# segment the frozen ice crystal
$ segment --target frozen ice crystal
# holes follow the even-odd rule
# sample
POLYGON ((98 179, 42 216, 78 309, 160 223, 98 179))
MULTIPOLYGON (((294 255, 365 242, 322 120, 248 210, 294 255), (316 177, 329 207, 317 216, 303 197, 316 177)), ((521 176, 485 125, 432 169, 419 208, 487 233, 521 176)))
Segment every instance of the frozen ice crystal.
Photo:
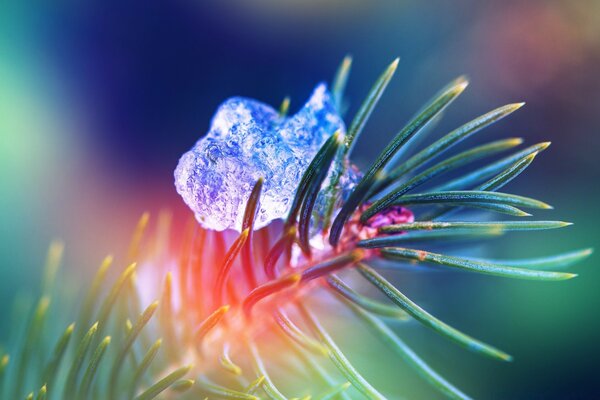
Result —
MULTIPOLYGON (((178 192, 194 213, 196 218, 204 227, 219 231, 231 228, 240 231, 246 202, 255 183, 262 176, 264 181, 260 204, 255 223, 255 230, 265 226, 275 219, 284 218, 288 213, 301 177, 313 157, 326 139, 338 130, 345 134, 345 126, 335 107, 332 97, 325 84, 319 84, 307 102, 295 115, 284 119, 270 106, 251 99, 236 97, 226 100, 218 109, 212 120, 208 133, 180 158, 175 174, 175 185, 178 192)), ((345 180, 347 186, 354 183, 352 177, 345 180)))

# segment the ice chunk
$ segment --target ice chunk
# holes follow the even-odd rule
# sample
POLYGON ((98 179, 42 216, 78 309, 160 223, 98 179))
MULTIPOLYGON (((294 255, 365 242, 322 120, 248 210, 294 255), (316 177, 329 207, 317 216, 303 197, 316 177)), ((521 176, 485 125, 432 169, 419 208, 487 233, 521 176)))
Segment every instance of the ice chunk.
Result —
POLYGON ((178 192, 194 213, 196 218, 204 227, 218 231, 229 229, 240 230, 246 203, 254 184, 261 177, 265 178, 260 206, 255 223, 255 230, 265 226, 275 219, 284 218, 288 213, 301 177, 310 162, 325 140, 338 130, 345 135, 345 126, 333 103, 332 97, 325 84, 319 84, 307 102, 293 117, 283 118, 271 107, 255 100, 237 97, 225 101, 217 110, 207 134, 195 144, 193 148, 182 156, 175 171, 175 185, 178 192))

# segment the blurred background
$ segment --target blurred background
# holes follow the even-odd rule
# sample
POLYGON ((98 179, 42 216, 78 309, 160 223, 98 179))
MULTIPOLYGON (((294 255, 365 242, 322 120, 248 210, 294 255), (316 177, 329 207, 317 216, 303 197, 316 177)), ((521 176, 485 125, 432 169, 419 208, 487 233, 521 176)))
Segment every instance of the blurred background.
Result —
MULTIPOLYGON (((600 2, 594 0, 562 1, 391 1, 341 0, 167 1, 32 2, 0 1, 0 316, 0 339, 5 337, 10 304, 17 292, 36 288, 48 243, 57 236, 66 242, 66 263, 75 275, 94 270, 105 253, 122 252, 139 215, 146 210, 155 213, 164 207, 183 213, 182 203, 174 191, 172 173, 180 155, 207 131, 211 116, 221 101, 233 95, 252 97, 277 106, 286 94, 292 97, 292 112, 301 106, 318 81, 329 81, 345 53, 353 54, 354 63, 348 90, 351 116, 376 77, 396 55, 402 58, 396 75, 355 150, 355 163, 364 167, 418 108, 443 85, 460 74, 468 74, 472 85, 448 111, 436 130, 438 136, 482 113, 509 102, 526 101, 528 105, 469 143, 505 136, 520 136, 529 144, 549 140, 554 143, 521 178, 510 185, 506 191, 539 198, 555 205, 555 211, 538 213, 539 219, 563 219, 576 225, 556 232, 512 235, 484 248, 494 257, 533 256, 598 245, 600 196, 598 155, 600 141, 600 2)), ((503 364, 481 359, 414 325, 402 334, 438 370, 473 397, 501 399, 599 398, 597 359, 600 355, 600 272, 596 256, 574 268, 579 278, 561 283, 516 282, 463 274, 441 273, 404 275, 400 287, 445 321, 516 356, 514 364, 503 364)), ((379 372, 375 366, 365 375, 402 385, 402 392, 417 398, 436 398, 437 394, 419 379, 399 368, 379 372)))

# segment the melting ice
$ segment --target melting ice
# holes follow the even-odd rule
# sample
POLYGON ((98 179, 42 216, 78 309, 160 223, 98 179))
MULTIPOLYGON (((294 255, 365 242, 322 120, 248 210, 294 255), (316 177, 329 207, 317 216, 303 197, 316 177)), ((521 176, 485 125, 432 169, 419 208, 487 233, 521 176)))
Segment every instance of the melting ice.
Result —
MULTIPOLYGON (((175 174, 175 185, 178 192, 194 213, 197 220, 206 228, 216 230, 234 229, 240 231, 246 202, 255 183, 261 176, 265 179, 255 225, 255 230, 265 226, 275 219, 284 218, 288 213, 301 177, 311 160, 328 137, 338 130, 345 134, 344 123, 335 106, 332 97, 325 84, 321 84, 316 87, 307 103, 294 115, 284 119, 270 106, 255 100, 237 97, 226 100, 218 109, 212 120, 208 133, 180 158, 175 174)), ((342 185, 354 185, 353 171, 349 179, 342 179, 342 185)))

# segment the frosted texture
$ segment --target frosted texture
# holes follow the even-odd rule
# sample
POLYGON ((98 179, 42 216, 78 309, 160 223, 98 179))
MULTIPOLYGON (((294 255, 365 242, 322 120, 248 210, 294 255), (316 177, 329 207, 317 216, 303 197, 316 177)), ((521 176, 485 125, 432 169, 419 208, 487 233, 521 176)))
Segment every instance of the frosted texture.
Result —
MULTIPOLYGON (((215 230, 233 229, 240 231, 246 202, 255 183, 261 176, 265 179, 259 209, 255 223, 256 230, 275 220, 287 216, 299 182, 308 165, 324 141, 337 130, 345 134, 345 126, 334 105, 332 97, 325 84, 320 84, 315 89, 307 103, 294 115, 288 118, 281 118, 273 108, 255 100, 237 97, 226 100, 218 109, 212 120, 208 133, 180 158, 175 174, 175 185, 178 192, 194 213, 196 218, 204 227, 215 230)), ((342 181, 346 187, 354 184, 354 172, 351 177, 342 181)))

